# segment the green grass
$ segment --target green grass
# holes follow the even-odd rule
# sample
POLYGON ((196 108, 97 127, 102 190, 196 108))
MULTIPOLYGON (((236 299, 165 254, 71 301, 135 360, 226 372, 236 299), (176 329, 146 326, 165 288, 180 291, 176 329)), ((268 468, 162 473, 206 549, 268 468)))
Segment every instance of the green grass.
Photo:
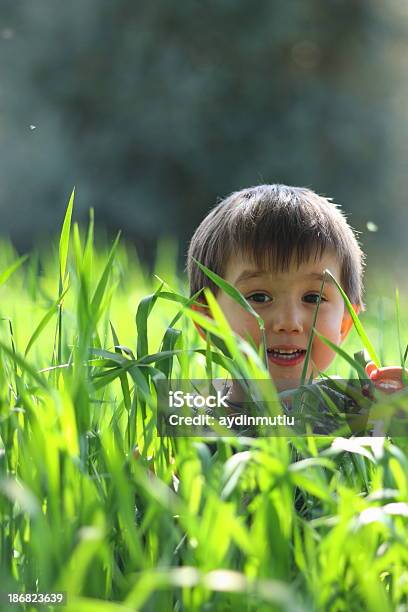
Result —
MULTIPOLYGON (((210 302, 214 318, 210 325, 188 310, 187 292, 174 267, 171 245, 161 248, 153 276, 139 265, 135 252, 116 241, 106 247, 94 245, 93 217, 86 233, 71 225, 71 206, 54 247, 20 260, 8 243, 0 247, 0 391, 0 592, 66 591, 69 612, 135 610, 287 610, 406 610, 408 605, 408 463, 405 439, 279 438, 219 438, 212 453, 200 438, 158 438, 156 430, 155 381, 170 378, 205 378, 208 372, 221 377, 229 373, 266 379, 262 356, 231 333, 215 301, 210 302), (219 338, 231 357, 199 339, 193 319, 219 338)), ((354 353, 369 340, 382 364, 400 363, 408 337, 406 300, 402 291, 396 303, 393 295, 367 297, 368 311, 361 317, 365 333, 352 332, 344 348, 350 359, 338 355, 329 373, 350 376, 354 353)))

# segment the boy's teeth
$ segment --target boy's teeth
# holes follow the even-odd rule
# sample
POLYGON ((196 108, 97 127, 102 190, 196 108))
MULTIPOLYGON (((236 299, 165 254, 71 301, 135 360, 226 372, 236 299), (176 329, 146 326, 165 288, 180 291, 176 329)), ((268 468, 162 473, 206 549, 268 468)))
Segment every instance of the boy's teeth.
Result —
POLYGON ((268 349, 268 352, 276 357, 290 359, 306 352, 302 349, 268 349))
POLYGON ((303 352, 302 349, 269 349, 270 352, 286 355, 284 354, 291 354, 296 353, 303 352))

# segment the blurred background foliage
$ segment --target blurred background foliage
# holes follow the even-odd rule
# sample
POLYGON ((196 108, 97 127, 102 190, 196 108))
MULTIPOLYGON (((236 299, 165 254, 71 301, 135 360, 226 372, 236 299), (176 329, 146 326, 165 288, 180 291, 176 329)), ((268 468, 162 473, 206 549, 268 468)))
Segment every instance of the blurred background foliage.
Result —
POLYGON ((238 188, 266 181, 309 186, 343 206, 369 254, 369 262, 377 258, 396 268, 406 260, 407 119, 406 84, 408 9, 403 0, 294 0, 286 3, 273 0, 207 0, 173 3, 160 0, 151 3, 126 0, 72 0, 68 3, 51 0, 2 0, 0 11, 0 136, 1 140, 0 191, 1 233, 10 236, 21 251, 55 233, 73 185, 77 185, 76 216, 86 221, 88 207, 94 206, 96 222, 111 236, 122 227, 125 239, 135 244, 141 259, 152 262, 158 241, 164 237, 178 241, 180 264, 193 229, 219 198, 238 188))

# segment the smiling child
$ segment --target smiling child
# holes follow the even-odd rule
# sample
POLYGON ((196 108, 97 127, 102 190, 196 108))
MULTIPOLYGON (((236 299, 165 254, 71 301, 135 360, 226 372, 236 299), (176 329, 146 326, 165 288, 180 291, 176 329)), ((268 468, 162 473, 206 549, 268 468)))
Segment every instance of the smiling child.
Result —
MULTIPOLYGON (((264 320, 270 373, 279 391, 296 386, 300 380, 325 268, 329 269, 342 285, 357 312, 362 306, 362 283, 363 253, 351 228, 338 208, 327 199, 319 196, 310 190, 280 185, 263 185, 233 193, 210 212, 197 229, 191 241, 188 257, 190 288, 192 294, 204 287, 211 287, 233 330, 244 338, 249 333, 256 343, 260 344, 260 334, 256 319, 211 282, 193 261, 198 260, 237 288, 264 320)), ((333 283, 326 280, 323 291, 316 326, 317 331, 339 346, 351 328, 352 321, 339 292, 333 283)), ((336 354, 319 339, 315 337, 312 347, 308 376, 315 376, 329 366, 336 354)))
MULTIPOLYGON (((309 189, 273 184, 258 186, 235 192, 218 204, 205 218, 195 232, 190 244, 187 263, 191 295, 208 286, 215 295, 232 329, 244 338, 250 335, 258 346, 260 342, 260 332, 255 318, 215 285, 193 261, 199 261, 238 289, 264 320, 270 373, 278 391, 294 388, 300 381, 324 272, 327 268, 341 285, 357 313, 363 308, 363 266, 364 256, 355 234, 342 211, 327 198, 318 195, 309 189)), ((338 346, 343 342, 352 326, 352 320, 341 295, 333 282, 326 277, 316 322, 316 330, 338 346)), ((307 375, 314 378, 329 367, 336 354, 316 336, 313 340, 307 375)), ((394 368, 393 375, 397 380, 401 378, 401 368, 394 368)), ((379 370, 372 376, 373 368, 366 373, 374 379, 380 380, 379 370)))

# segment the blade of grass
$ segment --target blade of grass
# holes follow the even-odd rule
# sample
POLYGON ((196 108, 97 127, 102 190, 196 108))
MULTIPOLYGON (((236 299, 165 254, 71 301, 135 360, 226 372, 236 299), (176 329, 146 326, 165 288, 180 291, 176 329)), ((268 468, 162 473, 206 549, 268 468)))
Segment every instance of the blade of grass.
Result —
POLYGON ((92 207, 89 212, 89 223, 87 236, 84 250, 83 265, 84 272, 91 283, 92 275, 93 252, 94 236, 94 210, 92 207))
POLYGON ((45 380, 21 355, 15 352, 2 342, 0 340, 0 349, 6 353, 16 365, 18 365, 22 371, 26 373, 34 379, 38 385, 47 390, 47 385, 45 380))
POLYGON ((30 338, 30 339, 25 350, 24 357, 26 357, 31 348, 47 325, 55 313, 57 312, 59 304, 60 304, 69 289, 69 285, 54 303, 41 320, 37 327, 30 338))
POLYGON ((239 341, 243 340, 235 334, 231 328, 222 310, 212 292, 207 287, 204 291, 205 298, 210 308, 211 313, 219 327, 221 334, 222 341, 225 342, 229 353, 236 363, 240 371, 244 374, 247 370, 247 365, 239 346, 239 341))
POLYGON ((349 299, 344 291, 336 279, 329 270, 326 269, 325 272, 333 281, 341 294, 345 303, 347 309, 351 317, 356 330, 359 336, 362 341, 364 346, 371 358, 374 363, 380 368, 380 360, 377 354, 373 345, 369 339, 367 334, 356 313, 349 299))
MULTIPOLYGON (((163 337, 162 344, 160 352, 165 353, 173 352, 177 342, 180 337, 182 333, 181 330, 176 329, 170 326, 167 329, 163 337)), ((159 365, 156 363, 155 367, 162 371, 166 378, 171 378, 171 376, 173 365, 173 355, 169 355, 169 358, 165 360, 161 363, 159 365)))
POLYGON ((75 189, 74 187, 70 197, 65 215, 61 232, 59 246, 59 264, 60 268, 59 291, 60 295, 62 292, 65 279, 69 246, 70 233, 72 213, 75 195, 75 189))
POLYGON ((0 286, 4 284, 13 273, 28 259, 29 255, 24 255, 18 259, 14 262, 0 274, 0 286))
POLYGON ((77 277, 80 278, 82 272, 82 268, 83 256, 81 238, 78 223, 75 222, 73 226, 73 245, 75 264, 75 268, 77 277))
POLYGON ((120 238, 121 232, 118 232, 117 236, 114 242, 110 252, 104 269, 92 299, 91 306, 91 311, 93 315, 95 321, 97 321, 99 316, 99 311, 100 307, 108 282, 116 251, 120 238))
POLYGON ((359 376, 363 379, 367 379, 367 375, 364 368, 354 359, 349 355, 344 350, 322 335, 315 329, 314 332, 317 337, 352 366, 357 372, 359 376))
POLYGON ((259 353, 263 359, 266 367, 268 366, 267 347, 264 321, 242 294, 240 291, 224 279, 202 264, 197 260, 194 259, 195 262, 204 273, 221 289, 243 308, 245 311, 254 316, 258 324, 261 334, 261 344, 259 348, 259 353))
POLYGON ((314 314, 312 324, 310 335, 308 341, 304 363, 302 370, 301 379, 301 385, 304 385, 306 379, 307 371, 309 364, 311 352, 314 336, 314 331, 321 302, 321 299, 325 282, 325 275, 324 273, 319 294, 318 300, 314 314))
MULTIPOLYGON (((0 320, 8 321, 10 336, 11 347, 14 355, 16 354, 16 348, 14 338, 14 334, 13 327, 11 319, 7 318, 0 318, 0 320)), ((18 363, 14 362, 14 379, 15 387, 17 384, 17 375, 18 377, 17 368, 17 364, 18 363)))
POLYGON ((221 277, 199 262, 194 259, 195 262, 204 273, 220 288, 243 308, 247 312, 254 316, 258 322, 260 329, 264 329, 264 322, 258 313, 254 310, 250 304, 240 292, 232 285, 221 277))
MULTIPOLYGON (((210 335, 207 331, 206 336, 206 348, 205 352, 206 362, 206 373, 208 381, 212 381, 213 377, 213 368, 212 366, 213 362, 211 358, 211 346, 210 335)), ((211 392, 209 389, 209 393, 211 392)))
MULTIPOLYGON (((183 305, 183 306, 187 306, 191 304, 191 303, 195 303, 205 308, 205 304, 201 302, 196 301, 199 295, 202 294, 202 290, 200 290, 190 298, 184 296, 175 292, 161 291, 159 297, 163 299, 179 303, 183 305)), ((177 319, 178 319, 180 315, 177 315, 177 319)), ((173 324, 175 322, 173 319, 173 324)), ((162 282, 164 281, 159 281, 162 282)))
MULTIPOLYGON (((121 386, 125 407, 129 415, 131 407, 131 399, 128 381, 126 371, 120 377, 121 386)), ((122 355, 122 351, 119 347, 119 342, 118 337, 112 323, 110 321, 110 326, 113 340, 115 345, 115 353, 122 355)))
POLYGON ((143 298, 139 304, 136 315, 137 339, 137 355, 138 359, 147 355, 148 353, 148 333, 147 320, 160 294, 162 288, 162 284, 154 293, 143 298))

